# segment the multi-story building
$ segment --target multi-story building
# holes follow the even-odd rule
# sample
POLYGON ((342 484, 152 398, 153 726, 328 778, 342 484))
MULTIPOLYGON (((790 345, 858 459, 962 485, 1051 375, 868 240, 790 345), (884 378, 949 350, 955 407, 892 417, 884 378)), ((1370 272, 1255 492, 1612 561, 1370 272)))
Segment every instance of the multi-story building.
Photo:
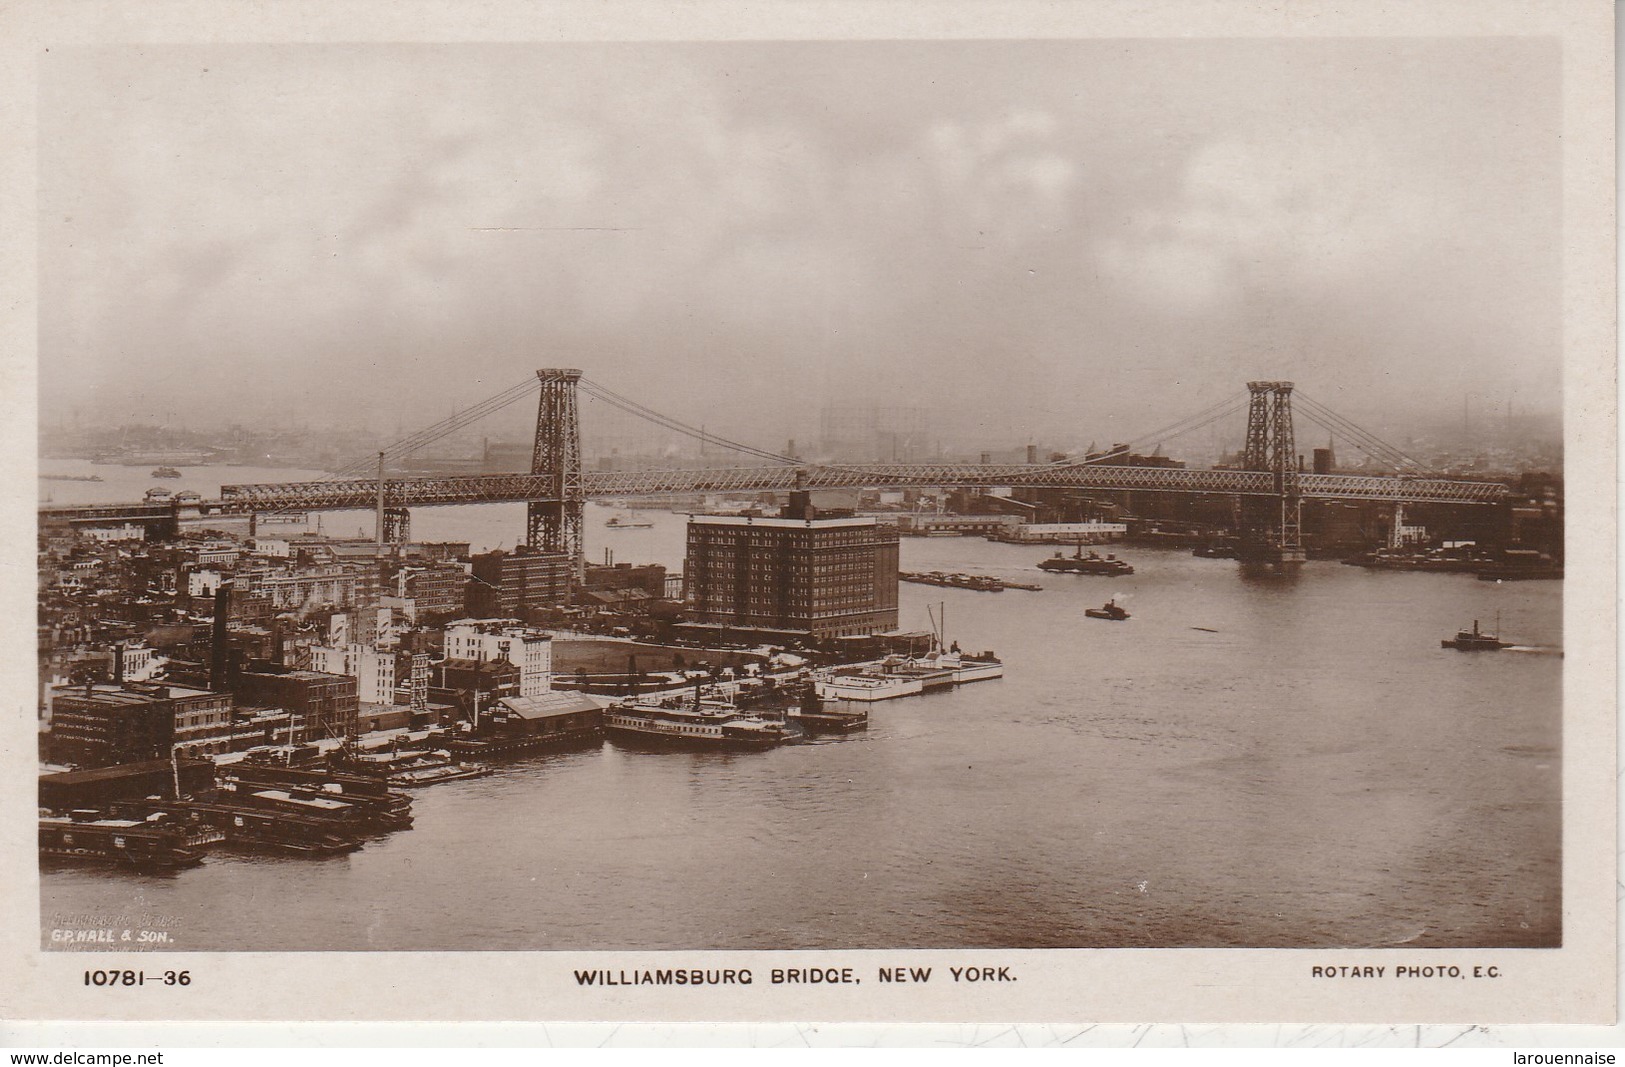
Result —
POLYGON ((479 663, 503 658, 521 670, 519 696, 533 696, 550 691, 552 668, 552 637, 544 632, 518 625, 513 620, 461 620, 445 627, 445 653, 448 660, 467 660, 479 663))
POLYGON ((898 617, 898 533, 870 517, 818 517, 805 494, 796 492, 780 517, 728 516, 695 516, 689 521, 685 572, 687 603, 695 622, 737 629, 803 634, 815 639, 869 634, 896 628, 898 617))
POLYGON ((358 730, 358 683, 355 677, 307 670, 281 668, 267 664, 259 664, 235 675, 230 682, 239 705, 260 708, 280 708, 289 711, 309 739, 353 736, 358 730))
POLYGON ((396 681, 396 658, 393 652, 380 650, 365 644, 349 644, 340 647, 314 646, 310 648, 310 666, 313 671, 353 677, 357 683, 357 698, 362 704, 393 704, 396 681))
POLYGON ((132 684, 93 684, 58 689, 52 694, 51 749, 53 759, 83 767, 99 767, 172 757, 172 752, 190 756, 228 750, 234 701, 226 694, 175 686, 132 684))
POLYGON ((548 607, 562 605, 569 599, 574 572, 574 561, 566 554, 540 552, 526 546, 520 546, 512 552, 497 551, 473 556, 471 562, 472 579, 467 586, 467 609, 473 616, 520 618, 529 607, 548 607))
POLYGON ((407 621, 415 624, 422 618, 438 616, 452 616, 465 611, 468 595, 469 573, 467 568, 453 563, 437 563, 426 566, 410 566, 402 568, 396 575, 396 592, 407 621))
POLYGON ((634 565, 629 563, 602 564, 586 564, 582 588, 586 591, 609 591, 638 590, 657 600, 665 596, 667 575, 665 567, 659 564, 634 565))
POLYGON ((263 568, 238 571, 234 581, 234 594, 258 594, 268 597, 272 611, 305 611, 324 606, 347 607, 378 603, 380 582, 376 566, 368 564, 327 564, 286 570, 263 568))

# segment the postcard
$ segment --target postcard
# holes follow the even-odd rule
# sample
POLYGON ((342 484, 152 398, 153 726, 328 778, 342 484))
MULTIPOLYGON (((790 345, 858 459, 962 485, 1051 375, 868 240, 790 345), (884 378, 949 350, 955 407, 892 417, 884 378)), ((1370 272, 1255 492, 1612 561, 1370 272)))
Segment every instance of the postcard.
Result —
POLYGON ((13 507, 7 509, 6 948, 5 1016, 33 1020, 1612 1024, 1616 999, 1614 150, 1612 8, 1604 4, 1006 3, 697 5, 402 5, 32 4, 7 12, 6 256, 18 286, 4 327, 13 507))

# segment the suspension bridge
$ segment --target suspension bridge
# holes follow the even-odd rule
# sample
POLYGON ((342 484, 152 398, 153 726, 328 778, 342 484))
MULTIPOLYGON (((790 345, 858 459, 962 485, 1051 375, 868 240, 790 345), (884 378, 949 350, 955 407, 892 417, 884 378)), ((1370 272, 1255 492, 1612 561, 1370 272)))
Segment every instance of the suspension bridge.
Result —
POLYGON ((1401 507, 1408 504, 1493 505, 1508 499, 1507 485, 1437 477, 1405 453, 1298 391, 1298 412, 1349 442, 1387 469, 1384 473, 1332 474, 1303 472, 1295 446, 1293 382, 1250 381, 1246 391, 1136 440, 1161 442, 1248 412, 1241 469, 1195 469, 1127 463, 1132 443, 1084 459, 1042 463, 817 463, 721 437, 638 403, 570 369, 545 369, 523 382, 400 440, 370 459, 319 481, 224 485, 218 499, 40 508, 40 522, 96 526, 129 522, 174 525, 185 510, 196 516, 374 509, 380 546, 407 538, 411 507, 524 502, 527 506, 526 544, 583 559, 583 507, 587 500, 702 493, 748 493, 800 489, 991 488, 1057 488, 1234 496, 1237 500, 1244 550, 1253 558, 1287 562, 1303 559, 1298 518, 1303 500, 1377 501, 1401 507), (529 473, 390 477, 386 466, 534 394, 540 394, 529 473), (623 414, 753 462, 739 466, 613 471, 583 471, 580 412, 583 395, 623 414))

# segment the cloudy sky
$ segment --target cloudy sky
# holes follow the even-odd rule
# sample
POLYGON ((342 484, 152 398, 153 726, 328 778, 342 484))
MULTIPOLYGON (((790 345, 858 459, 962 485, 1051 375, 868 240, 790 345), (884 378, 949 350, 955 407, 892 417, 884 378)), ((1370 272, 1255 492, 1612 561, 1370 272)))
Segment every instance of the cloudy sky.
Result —
POLYGON ((977 409, 987 431, 1120 439, 1207 406, 1256 377, 1286 377, 1347 414, 1459 411, 1468 390, 1488 407, 1558 408, 1560 337, 1559 49, 1542 39, 789 43, 59 49, 45 57, 41 80, 41 417, 46 421, 231 409, 255 419, 293 410, 312 425, 348 419, 425 422, 516 382, 537 366, 581 366, 593 379, 688 420, 774 444, 824 402, 894 397, 977 409))

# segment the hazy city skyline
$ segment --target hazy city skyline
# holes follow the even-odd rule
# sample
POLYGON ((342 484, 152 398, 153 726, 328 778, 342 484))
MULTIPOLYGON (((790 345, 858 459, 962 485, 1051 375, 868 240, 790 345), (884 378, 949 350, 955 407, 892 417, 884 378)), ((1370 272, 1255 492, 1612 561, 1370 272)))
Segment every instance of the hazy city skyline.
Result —
POLYGON ((481 399, 544 365, 573 365, 623 393, 724 433, 776 433, 845 398, 982 406, 975 432, 1125 437, 1206 407, 1253 377, 1290 377, 1345 414, 1408 413, 1436 424, 1471 394, 1488 419, 1512 396, 1526 413, 1556 413, 1561 364, 1559 51, 1546 40, 1386 40, 745 43, 506 46, 204 46, 52 51, 41 79, 41 413, 44 424, 185 412, 330 423, 364 407, 369 424, 411 428, 481 399))

